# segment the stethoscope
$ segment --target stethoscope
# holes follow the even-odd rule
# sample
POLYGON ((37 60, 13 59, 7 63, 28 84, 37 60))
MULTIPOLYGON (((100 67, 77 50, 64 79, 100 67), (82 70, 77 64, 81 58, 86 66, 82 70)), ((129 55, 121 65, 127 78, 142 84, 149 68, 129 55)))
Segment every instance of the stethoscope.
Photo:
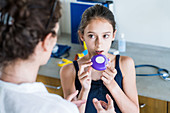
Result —
POLYGON ((164 80, 170 80, 170 74, 168 70, 163 68, 157 67, 159 66, 145 64, 141 64, 143 65, 136 65, 135 68, 144 67, 151 67, 157 69, 157 73, 155 74, 136 74, 136 76, 159 76, 164 80))

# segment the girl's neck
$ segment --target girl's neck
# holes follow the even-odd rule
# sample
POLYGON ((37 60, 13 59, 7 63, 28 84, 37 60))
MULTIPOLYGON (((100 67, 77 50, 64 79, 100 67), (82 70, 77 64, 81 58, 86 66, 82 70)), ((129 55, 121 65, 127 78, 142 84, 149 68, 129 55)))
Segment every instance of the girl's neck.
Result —
POLYGON ((37 73, 38 73, 39 65, 36 65, 36 63, 30 63, 27 61, 17 61, 17 62, 10 64, 4 68, 3 67, 2 72, 0 78, 0 79, 4 81, 13 83, 17 84, 26 83, 31 83, 36 81, 37 73))

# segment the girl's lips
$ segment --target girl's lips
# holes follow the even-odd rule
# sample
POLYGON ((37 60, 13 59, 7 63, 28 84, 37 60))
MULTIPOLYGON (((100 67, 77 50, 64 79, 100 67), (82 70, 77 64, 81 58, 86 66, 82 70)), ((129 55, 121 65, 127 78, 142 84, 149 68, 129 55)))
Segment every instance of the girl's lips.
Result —
POLYGON ((105 51, 96 51, 97 54, 101 54, 105 51))

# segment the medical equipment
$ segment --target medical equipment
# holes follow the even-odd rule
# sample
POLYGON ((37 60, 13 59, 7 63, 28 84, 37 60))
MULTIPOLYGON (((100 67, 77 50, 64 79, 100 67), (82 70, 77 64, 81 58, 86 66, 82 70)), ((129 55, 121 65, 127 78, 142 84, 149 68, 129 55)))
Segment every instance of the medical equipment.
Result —
POLYGON ((106 65, 107 65, 109 60, 105 55, 99 54, 94 56, 91 58, 92 63, 93 61, 92 67, 97 70, 100 71, 102 71, 106 69, 106 65))
POLYGON ((141 64, 143 65, 136 65, 135 68, 144 67, 151 67, 157 69, 157 73, 155 74, 136 74, 136 76, 159 76, 164 80, 170 80, 170 74, 168 70, 163 68, 157 67, 159 66, 145 64, 141 64))

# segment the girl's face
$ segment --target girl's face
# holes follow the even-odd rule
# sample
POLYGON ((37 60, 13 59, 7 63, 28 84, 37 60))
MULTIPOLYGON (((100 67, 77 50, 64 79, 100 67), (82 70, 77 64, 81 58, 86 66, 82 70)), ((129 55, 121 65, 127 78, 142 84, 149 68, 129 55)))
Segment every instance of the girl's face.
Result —
POLYGON ((86 42, 86 44, 88 51, 91 56, 99 54, 103 54, 107 55, 110 48, 111 44, 114 39, 115 35, 115 33, 113 33, 113 28, 112 26, 107 20, 103 19, 95 19, 91 20, 89 24, 88 24, 84 30, 84 34, 82 36, 80 35, 81 40, 86 42))

